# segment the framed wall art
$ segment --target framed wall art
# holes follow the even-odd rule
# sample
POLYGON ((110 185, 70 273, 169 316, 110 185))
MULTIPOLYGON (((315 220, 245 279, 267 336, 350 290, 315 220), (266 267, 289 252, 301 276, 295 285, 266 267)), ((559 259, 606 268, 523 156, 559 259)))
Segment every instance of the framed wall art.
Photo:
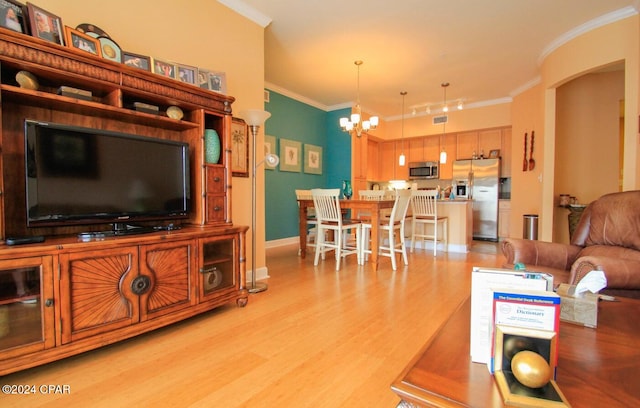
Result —
POLYGON ((322 147, 314 145, 308 144, 304 144, 304 172, 309 174, 313 174, 322 175, 322 147))
POLYGON ((27 8, 30 21, 31 32, 32 36, 48 41, 62 45, 64 45, 64 37, 63 26, 61 18, 53 14, 30 3, 27 3, 27 8))
POLYGON ((151 57, 126 51, 122 51, 122 63, 128 66, 141 69, 148 71, 151 71, 151 57))
POLYGON ((247 126, 244 120, 237 118, 232 118, 231 130, 232 158, 231 166, 232 172, 232 176, 237 177, 249 177, 249 146, 247 126))
POLYGON ((198 78, 197 85, 201 88, 206 89, 210 89, 209 79, 210 75, 210 71, 205 69, 198 69, 198 78))
POLYGON ((284 139, 280 138, 280 171, 296 172, 300 172, 302 167, 301 162, 301 150, 302 146, 301 142, 284 139))
POLYGON ((65 26, 65 37, 68 47, 79 50, 101 57, 102 55, 101 46, 99 40, 69 26, 65 26))
MULTIPOLYGON (((271 154, 277 154, 276 142, 276 138, 275 136, 265 135, 264 138, 264 155, 271 154)), ((276 167, 265 166, 265 169, 272 170, 274 170, 276 167)))
POLYGON ((25 20, 25 6, 17 2, 10 0, 0 0, 0 26, 10 29, 14 31, 27 34, 28 32, 28 27, 25 20))

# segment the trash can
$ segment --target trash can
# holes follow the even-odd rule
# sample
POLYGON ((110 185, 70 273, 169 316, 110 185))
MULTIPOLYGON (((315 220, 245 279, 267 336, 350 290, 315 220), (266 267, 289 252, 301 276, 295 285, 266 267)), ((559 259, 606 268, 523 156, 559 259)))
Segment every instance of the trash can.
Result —
POLYGON ((523 239, 536 240, 538 239, 538 214, 524 214, 523 217, 523 239))

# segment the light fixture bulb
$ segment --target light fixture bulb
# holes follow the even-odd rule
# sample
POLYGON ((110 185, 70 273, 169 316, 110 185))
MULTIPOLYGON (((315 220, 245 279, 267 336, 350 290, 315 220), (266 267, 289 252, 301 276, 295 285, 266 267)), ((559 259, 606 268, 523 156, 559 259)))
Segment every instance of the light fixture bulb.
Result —
POLYGON ((399 157, 399 166, 404 166, 406 161, 405 155, 403 154, 402 153, 399 157))
POLYGON ((358 60, 353 63, 357 66, 357 98, 356 103, 349 118, 346 117, 340 118, 339 123, 342 131, 350 133, 352 130, 357 137, 361 137, 362 132, 375 129, 378 126, 379 120, 377 116, 371 116, 368 121, 362 121, 363 118, 360 105, 359 92, 360 87, 359 74, 360 66, 364 62, 358 60))
POLYGON ((441 164, 446 164, 447 160, 447 154, 445 150, 444 151, 444 147, 440 153, 440 160, 439 160, 441 164))
POLYGON ((442 109, 442 111, 446 113, 447 111, 448 113, 449 109, 447 105, 444 105, 442 109))
POLYGON ((464 106, 463 107, 463 103, 462 101, 458 101, 457 108, 458 110, 462 110, 464 106))

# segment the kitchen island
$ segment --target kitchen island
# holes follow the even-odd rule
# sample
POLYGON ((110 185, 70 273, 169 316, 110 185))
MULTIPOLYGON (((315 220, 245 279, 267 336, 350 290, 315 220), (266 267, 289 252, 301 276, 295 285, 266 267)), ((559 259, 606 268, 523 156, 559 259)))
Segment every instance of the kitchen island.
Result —
MULTIPOLYGON (((447 252, 457 252, 464 253, 468 252, 471 246, 473 238, 473 213, 472 200, 464 199, 456 199, 452 200, 446 199, 437 201, 437 210, 438 216, 443 216, 448 217, 448 239, 447 252)), ((433 249, 433 241, 421 241, 416 243, 416 248, 422 248, 433 249)), ((408 220, 407 231, 406 236, 411 237, 410 224, 410 220, 408 220)), ((432 233, 432 226, 426 226, 428 233, 432 233), (428 231, 431 227, 431 232, 428 231)))

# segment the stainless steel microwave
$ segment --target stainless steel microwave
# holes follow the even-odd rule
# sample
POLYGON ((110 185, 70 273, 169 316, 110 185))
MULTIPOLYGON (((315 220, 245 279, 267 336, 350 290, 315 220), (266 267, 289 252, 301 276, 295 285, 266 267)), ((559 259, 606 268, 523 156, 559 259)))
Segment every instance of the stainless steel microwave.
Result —
POLYGON ((439 178, 439 163, 434 161, 427 162, 409 162, 409 179, 435 179, 439 178))

